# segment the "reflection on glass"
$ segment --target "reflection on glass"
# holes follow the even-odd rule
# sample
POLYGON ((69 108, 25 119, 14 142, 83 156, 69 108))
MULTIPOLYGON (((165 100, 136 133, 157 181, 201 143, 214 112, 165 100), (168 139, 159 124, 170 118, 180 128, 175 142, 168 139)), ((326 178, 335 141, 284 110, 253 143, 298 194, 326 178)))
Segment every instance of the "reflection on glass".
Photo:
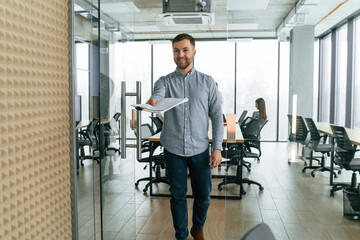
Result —
POLYGON ((319 94, 320 94, 319 112, 320 112, 319 119, 319 121, 324 122, 329 122, 330 120, 330 94, 331 72, 331 34, 329 34, 321 40, 320 65, 320 82, 319 82, 321 90, 319 94))
MULTIPOLYGON (((237 76, 236 93, 237 91, 236 102, 236 112, 240 113, 244 110, 248 110, 250 117, 255 110, 255 100, 260 97, 264 98, 269 122, 267 124, 263 129, 261 133, 261 139, 276 141, 277 109, 277 89, 278 67, 278 40, 254 40, 251 42, 241 42, 237 43, 237 63, 236 67, 237 76)), ((287 111, 279 114, 286 115, 287 111)))
POLYGON ((346 100, 346 94, 347 72, 347 23, 346 25, 337 30, 337 34, 336 49, 337 53, 336 62, 336 69, 335 92, 335 122, 333 123, 340 125, 345 126, 346 100))

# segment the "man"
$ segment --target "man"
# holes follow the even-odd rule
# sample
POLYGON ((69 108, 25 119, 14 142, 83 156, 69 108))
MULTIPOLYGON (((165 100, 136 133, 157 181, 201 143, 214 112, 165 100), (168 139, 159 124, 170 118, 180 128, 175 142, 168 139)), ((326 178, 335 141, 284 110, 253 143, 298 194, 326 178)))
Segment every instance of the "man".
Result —
POLYGON ((160 141, 164 147, 164 151, 171 192, 171 198, 170 203, 176 239, 187 239, 189 233, 187 225, 188 221, 186 196, 187 192, 187 167, 189 171, 194 199, 191 235, 197 240, 204 239, 203 229, 210 201, 211 183, 211 169, 216 167, 222 162, 221 149, 223 137, 223 125, 221 99, 215 81, 209 76, 195 70, 193 62, 196 53, 195 46, 195 41, 193 37, 184 33, 174 37, 172 44, 174 60, 177 66, 175 71, 161 78, 155 83, 154 92, 147 103, 153 105, 165 98, 188 98, 189 101, 165 112, 163 128, 160 141), (211 117, 213 138, 212 144, 213 150, 209 158, 208 141, 209 116, 211 117))

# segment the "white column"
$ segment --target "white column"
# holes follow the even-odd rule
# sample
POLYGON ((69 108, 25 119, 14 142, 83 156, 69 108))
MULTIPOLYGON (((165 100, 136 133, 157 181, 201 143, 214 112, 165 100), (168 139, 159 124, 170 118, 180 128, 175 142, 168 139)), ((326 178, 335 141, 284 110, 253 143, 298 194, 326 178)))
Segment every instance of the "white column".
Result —
POLYGON ((312 117, 313 111, 313 89, 314 59, 314 26, 310 25, 294 27, 290 35, 290 70, 289 93, 289 114, 293 113, 292 112, 293 104, 293 95, 296 94, 297 96, 297 115, 305 117, 312 117))

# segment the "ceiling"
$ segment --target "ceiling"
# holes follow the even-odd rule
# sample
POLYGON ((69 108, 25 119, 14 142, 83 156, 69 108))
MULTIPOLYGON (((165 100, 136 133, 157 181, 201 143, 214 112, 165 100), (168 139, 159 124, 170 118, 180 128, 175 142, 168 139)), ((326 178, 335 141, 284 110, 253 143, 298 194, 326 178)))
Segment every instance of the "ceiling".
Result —
MULTIPOLYGON (((104 15, 119 23, 121 29, 132 32, 134 40, 160 40, 171 39, 178 33, 186 32, 198 39, 215 39, 242 38, 262 38, 277 37, 277 30, 294 8, 299 0, 211 0, 211 11, 215 17, 215 23, 212 25, 166 25, 160 15, 163 10, 163 0, 101 0, 100 10, 104 15)), ((360 9, 360 0, 301 0, 312 6, 305 15, 305 25, 315 25, 315 36, 319 36, 347 17, 360 9)))

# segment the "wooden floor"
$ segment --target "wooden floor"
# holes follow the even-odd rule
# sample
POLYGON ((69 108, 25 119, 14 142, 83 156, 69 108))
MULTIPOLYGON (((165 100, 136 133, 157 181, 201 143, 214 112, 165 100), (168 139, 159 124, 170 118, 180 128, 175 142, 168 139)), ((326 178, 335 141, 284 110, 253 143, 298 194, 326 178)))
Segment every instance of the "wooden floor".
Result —
MULTIPOLYGON (((269 225, 277 239, 307 239, 360 240, 360 221, 350 221, 343 217, 343 195, 341 191, 336 192, 334 198, 329 196, 329 172, 317 172, 315 178, 310 176, 310 171, 302 174, 303 163, 296 163, 288 164, 289 147, 287 143, 262 143, 263 155, 259 164, 251 158, 252 168, 250 174, 244 170, 244 175, 262 184, 265 191, 259 192, 258 186, 244 185, 247 194, 240 200, 225 200, 211 199, 210 207, 204 229, 206 240, 233 239, 240 239, 250 229, 258 223, 264 222, 269 225)), ((149 197, 141 191, 147 182, 141 182, 138 190, 134 186, 134 180, 148 175, 148 168, 143 171, 144 164, 134 162, 134 150, 130 149, 127 153, 127 159, 107 159, 102 161, 103 177, 110 179, 102 184, 103 198, 103 213, 104 239, 113 240, 130 240, 175 239, 169 203, 169 198, 149 197)), ((94 239, 94 227, 96 232, 96 239, 100 239, 100 210, 99 165, 87 161, 81 169, 78 178, 78 207, 79 217, 78 222, 80 239, 94 239)), ((220 179, 213 179, 213 190, 212 194, 229 196, 238 194, 240 188, 233 184, 227 186, 221 191, 216 190, 220 179)), ((350 181, 351 173, 344 171, 335 181, 350 181)), ((168 192, 168 185, 161 183, 154 187, 155 192, 168 192)), ((188 199, 189 227, 191 227, 191 219, 192 199, 188 199)), ((220 170, 215 169, 214 174, 224 173, 224 167, 220 170)))

